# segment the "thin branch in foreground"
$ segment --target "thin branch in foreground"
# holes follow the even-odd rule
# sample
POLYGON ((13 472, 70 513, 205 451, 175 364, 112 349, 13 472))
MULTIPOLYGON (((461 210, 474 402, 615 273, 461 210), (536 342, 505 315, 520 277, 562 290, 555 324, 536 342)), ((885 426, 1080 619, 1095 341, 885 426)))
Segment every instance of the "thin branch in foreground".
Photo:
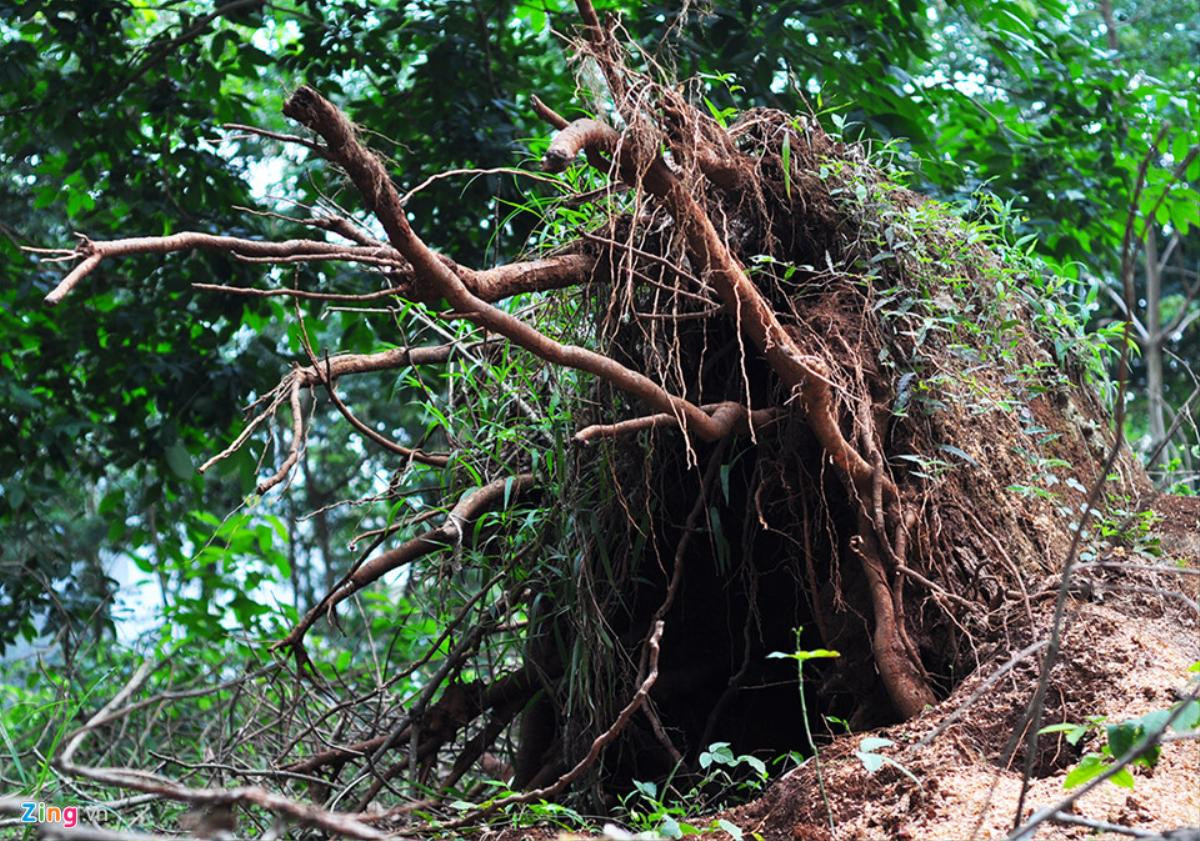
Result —
POLYGON ((1026 798, 1030 787, 1036 746, 1043 717, 1045 696, 1049 688, 1051 673, 1059 655, 1072 577, 1085 531, 1084 526, 1095 511, 1109 474, 1116 463, 1125 439, 1126 394, 1129 383, 1129 369, 1130 337, 1135 299, 1133 280, 1135 246, 1145 241, 1145 230, 1136 238, 1134 233, 1139 215, 1140 197, 1146 184, 1147 171, 1167 130, 1164 124, 1140 164, 1131 196, 1123 236, 1121 273, 1126 317, 1116 377, 1118 387, 1115 401, 1114 438, 1104 463, 1088 491, 1083 515, 1073 533, 1061 571, 1061 578, 1056 597, 1047 648, 1041 664, 1034 692, 1006 750, 1003 765, 1022 740, 1025 748, 1021 787, 1013 822, 1014 833, 1019 829, 1026 798), (1022 728, 1026 728, 1026 732, 1021 739, 1022 728))
POLYGON ((932 730, 912 746, 915 748, 925 747, 930 744, 966 712, 1004 675, 1021 662, 1048 645, 1048 640, 1040 640, 1012 655, 1008 661, 985 679, 968 698, 957 707, 932 730))
MULTIPOLYGON (((122 689, 83 725, 69 737, 64 748, 52 764, 64 774, 85 778, 104 785, 156 794, 168 799, 203 806, 255 805, 304 825, 311 825, 338 835, 369 841, 382 841, 388 836, 364 824, 355 816, 329 812, 309 803, 296 801, 258 787, 241 787, 229 789, 193 789, 168 778, 131 768, 93 767, 76 764, 73 757, 84 742, 102 722, 111 720, 113 711, 119 708, 144 685, 156 668, 155 662, 147 657, 122 689)), ((105 838, 96 841, 117 841, 105 838)))
POLYGON ((1106 821, 1096 820, 1065 812, 1057 812, 1049 820, 1053 822, 1072 825, 1081 826, 1100 832, 1130 836, 1136 838, 1155 838, 1159 837, 1158 833, 1115 824, 1106 821))
MULTIPOLYGON (((588 283, 593 277, 598 261, 589 255, 572 253, 507 264, 486 270, 476 270, 455 266, 464 282, 477 297, 486 302, 493 302, 525 293, 549 291, 588 283)), ((276 297, 281 296, 317 300, 354 302, 411 295, 412 290, 408 285, 391 287, 366 293, 336 293, 291 289, 262 289, 203 283, 192 283, 194 289, 251 297, 276 297)), ((394 259, 376 258, 351 249, 338 253, 269 258, 238 257, 244 261, 281 264, 289 262, 319 260, 336 260, 390 266, 408 271, 411 267, 394 259)))

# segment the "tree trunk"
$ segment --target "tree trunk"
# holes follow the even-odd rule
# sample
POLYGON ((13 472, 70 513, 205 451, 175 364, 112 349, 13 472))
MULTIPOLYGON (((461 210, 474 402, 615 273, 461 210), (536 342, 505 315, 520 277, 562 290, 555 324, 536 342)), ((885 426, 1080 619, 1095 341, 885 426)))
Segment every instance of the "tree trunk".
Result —
POLYGON ((1152 229, 1146 237, 1145 258, 1146 286, 1145 325, 1147 336, 1142 347, 1146 369, 1146 389, 1150 443, 1150 451, 1158 454, 1151 467, 1165 460, 1165 447, 1160 448, 1166 436, 1163 360, 1166 337, 1163 329, 1161 312, 1162 294, 1162 279, 1155 234, 1152 229))

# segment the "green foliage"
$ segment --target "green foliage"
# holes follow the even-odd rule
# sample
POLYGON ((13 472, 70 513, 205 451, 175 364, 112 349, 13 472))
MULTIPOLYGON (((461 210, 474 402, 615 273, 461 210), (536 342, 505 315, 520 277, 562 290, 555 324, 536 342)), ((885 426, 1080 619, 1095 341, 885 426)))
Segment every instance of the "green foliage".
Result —
MULTIPOLYGON (((570 831, 586 831, 591 829, 591 822, 574 809, 560 803, 545 800, 508 808, 505 815, 516 826, 553 826, 570 831)), ((492 800, 498 799, 518 794, 499 781, 491 781, 490 785, 494 788, 492 800)), ((476 804, 463 800, 452 802, 451 807, 463 811, 471 811, 489 803, 476 804)))
POLYGON ((883 748, 895 745, 892 740, 879 737, 866 737, 860 741, 858 750, 855 751, 855 755, 862 763, 868 774, 873 774, 886 764, 895 768, 919 786, 920 780, 903 765, 894 759, 879 752, 883 748))
POLYGON ((82 668, 65 673, 34 661, 0 664, 0 756, 11 771, 21 794, 37 797, 57 786, 57 773, 50 763, 63 740, 77 725, 80 717, 95 709, 98 698, 104 698, 110 691, 111 683, 125 679, 140 663, 132 652, 116 646, 103 645, 83 648, 79 651, 82 668))
POLYGON ((653 837, 676 839, 720 830, 739 841, 744 837, 743 829, 726 819, 714 819, 706 823, 699 823, 699 815, 720 810, 725 807, 724 797, 730 792, 753 793, 761 790, 768 780, 766 765, 759 758, 749 755, 735 755, 727 742, 717 742, 699 754, 698 763, 703 774, 685 794, 675 791, 668 779, 661 791, 657 783, 634 781, 634 790, 620 800, 630 826, 653 837), (754 773, 746 780, 737 770, 743 765, 754 773), (714 796, 714 789, 721 793, 714 796))
MULTIPOLYGON (((680 790, 670 778, 663 783, 635 781, 630 792, 620 798, 620 811, 625 822, 638 832, 637 838, 679 838, 720 830, 739 840, 743 837, 742 830, 730 821, 718 818, 702 824, 698 816, 725 808, 727 797, 734 792, 744 794, 760 791, 766 784, 768 776, 765 764, 755 756, 733 754, 728 742, 713 743, 699 756, 699 765, 703 773, 692 781, 686 790, 680 790), (739 772, 746 768, 753 773, 749 778, 739 772)), ((566 804, 544 801, 506 806, 504 819, 516 826, 555 826, 568 831, 595 832, 594 822, 566 804)), ((452 808, 465 812, 472 811, 517 794, 501 781, 487 781, 489 797, 481 802, 459 800, 452 803, 452 808)), ((618 838, 628 834, 610 824, 605 827, 605 836, 618 838)))
POLYGON ((688 835, 698 835, 703 831, 688 820, 691 812, 682 799, 673 803, 665 803, 659 796, 658 786, 652 782, 634 782, 635 791, 623 797, 621 804, 631 825, 642 832, 652 833, 659 837, 668 838, 678 838, 688 835))
POLYGON ((831 830, 833 829, 833 815, 825 788, 820 762, 820 754, 812 734, 805 693, 804 672, 804 664, 812 660, 833 659, 841 656, 839 652, 827 649, 819 649, 807 650, 800 647, 802 628, 796 628, 797 649, 791 652, 772 652, 767 655, 771 659, 793 659, 797 665, 797 676, 801 707, 801 713, 807 742, 816 770, 818 785, 825 807, 831 830))
POLYGON ((1110 494, 1106 509, 1097 514, 1092 545, 1080 554, 1082 560, 1089 561, 1116 546, 1121 546, 1149 561, 1154 561, 1162 557, 1161 541, 1155 532, 1155 527, 1162 517, 1151 510, 1136 511, 1131 509, 1131 501, 1127 498, 1114 497, 1110 494))
POLYGON ((1133 789, 1135 785, 1132 769, 1139 766, 1153 771, 1161 757, 1161 747, 1156 740, 1169 730, 1188 736, 1200 731, 1200 702, 1190 699, 1175 703, 1166 709, 1154 710, 1138 717, 1113 723, 1102 716, 1091 716, 1082 724, 1064 722, 1043 727, 1038 734, 1061 734, 1070 745, 1077 746, 1087 737, 1103 733, 1104 740, 1098 750, 1086 753, 1064 778, 1064 789, 1071 789, 1087 783, 1114 768, 1118 769, 1107 780, 1122 788, 1133 789))

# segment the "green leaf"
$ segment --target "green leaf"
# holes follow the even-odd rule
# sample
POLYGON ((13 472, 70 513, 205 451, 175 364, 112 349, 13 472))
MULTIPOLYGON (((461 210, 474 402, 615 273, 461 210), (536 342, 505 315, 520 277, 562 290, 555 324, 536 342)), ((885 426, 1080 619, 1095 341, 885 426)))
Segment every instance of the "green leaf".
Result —
POLYGON ((1146 713, 1137 720, 1141 726, 1143 736, 1158 733, 1162 733, 1166 728, 1167 722, 1171 715, 1171 710, 1156 710, 1146 713))
POLYGON ((14 511, 21 508, 26 497, 26 492, 23 483, 16 481, 11 481, 4 492, 8 499, 11 506, 14 511))
POLYGON ((1103 773, 1108 766, 1099 754, 1089 753, 1083 757, 1079 763, 1067 775, 1063 784, 1064 789, 1070 789, 1086 783, 1103 773))
POLYGON ((635 789, 649 799, 654 801, 657 797, 657 785, 653 782, 635 781, 633 783, 635 789))
POLYGON ((100 515, 108 515, 115 511, 117 507, 124 499, 125 495, 120 489, 113 489, 105 494, 100 503, 97 510, 100 515))
POLYGON ((966 452, 960 448, 949 444, 942 444, 937 448, 956 457, 974 466, 979 466, 978 461, 966 452))
POLYGON ((177 443, 168 447, 165 452, 165 459, 170 470, 178 477, 183 479, 190 478, 193 473, 193 463, 191 457, 186 448, 177 443))
POLYGON ((840 657, 840 652, 826 649, 816 649, 808 651, 800 650, 793 652, 781 652, 779 651, 771 652, 766 655, 767 659, 791 659, 802 662, 814 659, 828 659, 840 657))
POLYGON ((733 823, 725 819, 717 819, 716 823, 717 827, 729 834, 735 841, 742 841, 743 837, 743 833, 740 827, 733 823))
POLYGON ((791 181, 790 158, 791 154, 790 141, 790 132, 785 132, 781 148, 781 165, 783 173, 785 192, 788 199, 791 200, 791 181))
POLYGON ((885 761, 885 757, 879 754, 861 751, 856 751, 855 755, 862 763, 868 772, 873 774, 881 768, 885 761))
POLYGON ((660 834, 668 838, 677 839, 683 837, 683 832, 677 821, 672 817, 665 817, 660 825, 658 830, 660 834))
POLYGON ((1175 720, 1172 725, 1172 729, 1178 732, 1186 732, 1195 729, 1200 728, 1200 701, 1192 699, 1186 703, 1183 710, 1175 720))
MULTIPOLYGON (((1149 735, 1153 733, 1161 733, 1165 728, 1170 712, 1166 710, 1155 710, 1138 718, 1107 727, 1106 731, 1108 742, 1107 746, 1115 758, 1124 756, 1149 735)), ((1156 745, 1139 752, 1134 761, 1148 768, 1156 767, 1162 749, 1156 745)))
POLYGON ((1134 745, 1142 734, 1140 723, 1134 722, 1121 722, 1123 723, 1107 725, 1106 731, 1108 744, 1114 757, 1124 756, 1134 745))
POLYGON ((735 758, 730 746, 729 742, 717 742, 710 745, 708 749, 700 754, 698 761, 702 769, 707 769, 711 764, 726 765, 733 765, 735 758))
POLYGON ((1132 790, 1135 785, 1134 777, 1127 767, 1122 768, 1109 778, 1111 782, 1121 787, 1132 790))
POLYGON ((1038 734, 1065 733, 1065 738, 1068 743, 1072 745, 1076 745, 1085 733, 1087 729, 1085 725, 1075 724, 1067 722, 1042 727, 1038 734))

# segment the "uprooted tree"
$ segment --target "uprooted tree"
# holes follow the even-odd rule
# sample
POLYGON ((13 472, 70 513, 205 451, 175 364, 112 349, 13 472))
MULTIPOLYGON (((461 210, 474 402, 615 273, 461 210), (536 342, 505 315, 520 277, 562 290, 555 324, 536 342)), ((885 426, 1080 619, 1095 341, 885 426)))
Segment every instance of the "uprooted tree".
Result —
MULTIPOLYGON (((81 243, 59 256, 82 259, 46 299, 56 304, 101 264, 127 255, 208 249, 275 265, 339 260, 360 265, 382 283, 373 293, 215 287, 218 294, 286 296, 299 307, 330 302, 400 302, 413 323, 474 325, 468 340, 340 355, 305 345, 309 356, 256 404, 242 435, 215 462, 244 443, 282 408, 290 414, 290 444, 261 494, 289 480, 306 442, 305 406, 328 399, 371 446, 395 455, 400 476, 446 490, 440 523, 426 511, 380 530, 374 545, 278 644, 320 685, 311 650, 337 647, 337 632, 316 630, 346 614, 347 602, 389 574, 458 582, 444 633, 403 673, 425 675, 418 692, 347 717, 330 739, 294 721, 277 767, 307 782, 360 779, 351 802, 361 811, 400 777, 449 792, 481 762, 512 776, 513 788, 545 797, 589 776, 610 783, 666 775, 718 740, 740 751, 783 751, 803 745, 795 674, 768 653, 822 647, 842 653, 812 670, 806 693, 812 716, 839 716, 856 729, 917 716, 975 668, 979 642, 1000 638, 1032 619, 1029 584, 1062 565, 1088 485, 1102 478, 1112 438, 1097 389, 1102 363, 1037 265, 999 238, 895 184, 860 147, 829 137, 813 119, 757 109, 726 125, 694 107, 685 88, 630 69, 612 29, 581 2, 587 38, 574 46, 607 82, 606 118, 566 119, 534 98, 534 108, 557 132, 543 157, 544 169, 586 186, 558 200, 577 211, 526 260, 486 269, 463 266, 427 245, 385 166, 340 109, 308 87, 295 90, 283 110, 310 135, 261 134, 300 145, 344 174, 372 224, 329 213, 292 221, 333 237, 267 242, 198 233, 81 243), (487 453, 457 450, 455 430, 406 430, 362 420, 338 394, 338 382, 464 362, 508 414, 488 414, 497 445, 487 453), (517 353, 528 370, 515 384, 506 381, 517 353), (542 405, 567 406, 548 419, 542 405)), ((1146 480, 1123 452, 1106 487, 1113 494, 1136 494, 1146 480)), ((166 787, 123 775, 122 785, 166 787)))

